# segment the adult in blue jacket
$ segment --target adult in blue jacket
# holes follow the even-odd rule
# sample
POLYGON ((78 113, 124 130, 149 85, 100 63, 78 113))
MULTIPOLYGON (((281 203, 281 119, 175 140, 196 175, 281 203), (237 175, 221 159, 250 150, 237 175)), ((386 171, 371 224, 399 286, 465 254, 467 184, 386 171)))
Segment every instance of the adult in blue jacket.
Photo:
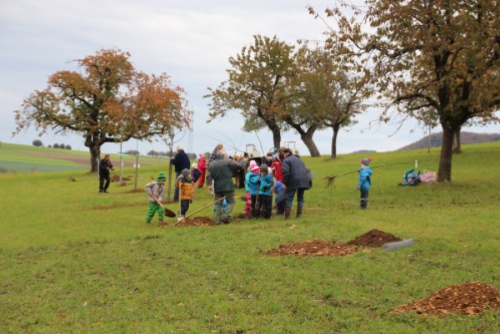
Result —
POLYGON ((286 190, 285 219, 290 219, 291 209, 295 193, 297 193, 297 211, 296 215, 298 219, 301 216, 304 203, 304 192, 309 189, 311 185, 309 176, 310 174, 302 160, 293 154, 290 149, 287 148, 283 150, 283 157, 284 159, 282 163, 283 181, 283 186, 286 190))
MULTIPOLYGON (((189 157, 188 156, 181 145, 180 144, 177 148, 177 153, 174 158, 170 160, 170 163, 175 166, 176 180, 178 179, 182 172, 182 170, 187 169, 189 170, 191 166, 189 157)), ((179 200, 179 188, 175 187, 174 196, 173 200, 176 202, 179 200)))

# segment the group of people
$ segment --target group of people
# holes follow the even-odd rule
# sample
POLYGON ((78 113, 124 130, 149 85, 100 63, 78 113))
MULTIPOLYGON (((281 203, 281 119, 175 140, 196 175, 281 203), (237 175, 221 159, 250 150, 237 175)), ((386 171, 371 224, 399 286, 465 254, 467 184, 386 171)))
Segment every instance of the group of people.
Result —
MULTIPOLYGON (((303 211, 305 191, 312 187, 312 181, 311 172, 297 154, 293 153, 291 149, 284 147, 275 150, 270 158, 271 164, 263 163, 259 166, 255 160, 250 160, 247 165, 229 158, 221 143, 215 148, 208 161, 204 154, 200 154, 198 162, 190 165, 190 160, 181 145, 177 147, 177 155, 169 161, 175 168, 176 178, 173 202, 180 202, 179 220, 185 217, 193 200, 196 186, 201 189, 206 181, 208 190, 214 199, 215 207, 215 224, 229 224, 235 203, 235 185, 232 178, 236 176, 236 184, 244 183, 246 194, 246 204, 244 210, 246 217, 250 219, 261 218, 270 219, 274 205, 277 214, 283 214, 285 219, 290 219, 294 199, 297 195, 296 217, 300 218, 303 211), (238 175, 244 175, 243 181, 238 175)), ((146 190, 149 195, 149 208, 146 222, 150 223, 157 212, 160 224, 164 225, 163 217, 164 213, 161 203, 164 197, 166 176, 161 172, 155 181, 146 184, 146 190)), ((372 172, 369 166, 372 158, 362 158, 357 188, 360 192, 360 209, 366 209, 368 201, 368 195, 371 185, 372 172)), ((107 154, 99 163, 100 179, 100 192, 106 193, 109 186, 109 170, 114 170, 107 154)))

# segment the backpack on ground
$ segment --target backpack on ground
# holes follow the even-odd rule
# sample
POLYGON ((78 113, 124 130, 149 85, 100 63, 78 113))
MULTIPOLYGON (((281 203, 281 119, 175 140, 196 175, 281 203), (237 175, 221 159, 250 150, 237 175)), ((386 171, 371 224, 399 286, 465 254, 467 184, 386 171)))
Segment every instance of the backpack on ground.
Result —
POLYGON ((403 180, 401 184, 400 182, 400 185, 409 186, 413 186, 417 185, 421 182, 420 178, 422 174, 421 172, 417 172, 413 169, 409 169, 411 170, 406 171, 403 176, 403 180))

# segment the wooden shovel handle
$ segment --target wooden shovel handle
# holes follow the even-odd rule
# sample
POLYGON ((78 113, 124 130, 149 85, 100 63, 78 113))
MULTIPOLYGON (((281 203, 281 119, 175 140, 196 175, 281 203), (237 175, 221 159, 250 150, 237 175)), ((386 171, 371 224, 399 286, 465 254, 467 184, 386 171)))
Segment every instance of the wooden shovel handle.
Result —
POLYGON ((188 218, 199 212, 220 201, 226 198, 224 195, 223 197, 199 209, 183 218, 181 220, 174 224, 175 225, 179 224, 181 222, 187 218, 188 218))
POLYGON ((159 205, 164 209, 165 209, 163 205, 161 203, 154 195, 150 194, 150 195, 157 203, 159 205))

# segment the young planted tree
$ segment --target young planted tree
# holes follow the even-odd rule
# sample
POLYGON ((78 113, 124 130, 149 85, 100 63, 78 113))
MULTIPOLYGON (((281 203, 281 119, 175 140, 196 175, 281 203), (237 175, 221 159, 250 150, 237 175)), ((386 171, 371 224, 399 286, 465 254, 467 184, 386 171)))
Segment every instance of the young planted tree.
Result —
POLYGON ((291 79, 295 75, 294 64, 293 46, 274 38, 265 37, 258 35, 254 37, 254 44, 247 47, 243 47, 240 53, 233 57, 229 58, 231 68, 227 70, 229 77, 227 81, 222 82, 217 89, 208 88, 210 92, 205 97, 211 99, 210 110, 211 121, 217 117, 224 117, 232 109, 240 110, 245 119, 244 131, 255 131, 265 127, 269 128, 273 135, 274 146, 279 148, 281 140, 281 133, 287 126, 283 121, 288 91, 291 79))
POLYGON ((97 162, 100 155, 102 145, 109 142, 126 141, 132 138, 149 139, 156 135, 164 135, 168 130, 181 128, 189 124, 189 112, 186 108, 186 102, 182 96, 184 90, 171 84, 170 79, 165 73, 158 76, 145 74, 136 70, 129 60, 130 54, 117 49, 99 50, 95 54, 76 61, 82 72, 68 71, 60 71, 50 76, 47 89, 40 91, 36 91, 23 101, 23 109, 15 111, 17 127, 16 134, 33 124, 42 134, 49 130, 80 133, 84 138, 91 155, 90 160, 91 172, 97 171, 97 162))
MULTIPOLYGON (((438 172, 438 181, 451 181, 453 137, 468 120, 479 118, 487 122, 496 120, 494 114, 500 101, 500 18, 500 3, 496 0, 364 0, 364 6, 352 6, 349 1, 339 0, 337 7, 327 10, 327 14, 336 18, 338 28, 332 30, 328 40, 329 46, 343 62, 351 64, 355 67, 372 65, 372 70, 367 77, 385 97, 390 99, 398 112, 411 116, 420 109, 433 108, 437 114, 444 133, 438 172), (352 10, 353 16, 348 19, 342 11, 346 8, 352 10)), ((386 114, 381 118, 387 120, 386 114)))

